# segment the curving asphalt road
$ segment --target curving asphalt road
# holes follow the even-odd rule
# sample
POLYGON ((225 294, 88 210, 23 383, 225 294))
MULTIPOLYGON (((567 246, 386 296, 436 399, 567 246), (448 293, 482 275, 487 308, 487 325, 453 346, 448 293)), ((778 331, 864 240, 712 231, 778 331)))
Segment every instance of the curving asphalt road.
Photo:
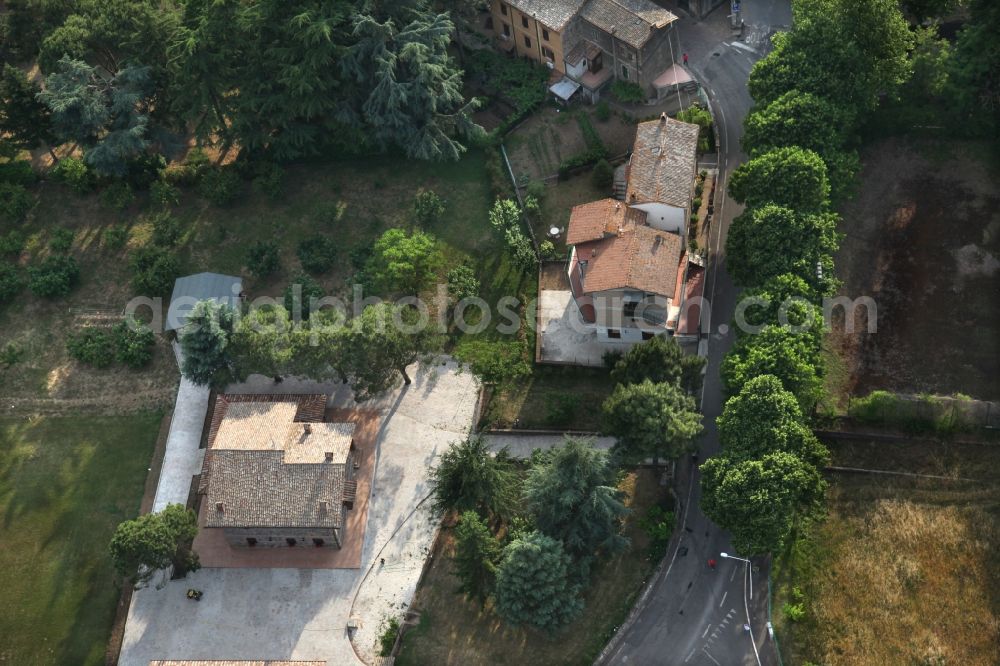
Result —
MULTIPOLYGON (((629 618, 598 660, 598 664, 721 666, 778 664, 779 658, 767 631, 767 562, 755 560, 752 572, 744 562, 719 557, 721 552, 731 552, 729 536, 701 513, 698 471, 688 459, 678 465, 681 528, 668 550, 668 560, 629 618), (708 559, 718 560, 715 570, 708 566, 708 559)), ((791 23, 790 0, 744 0, 742 10, 745 27, 741 41, 731 34, 724 6, 700 22, 684 16, 677 27, 682 51, 689 55, 689 68, 709 95, 719 135, 719 180, 706 295, 711 304, 707 373, 702 397, 705 431, 700 441, 701 460, 719 451, 715 418, 722 412, 723 398, 719 377, 720 363, 735 339, 728 326, 734 311, 737 291, 725 269, 724 243, 728 226, 742 208, 724 196, 730 173, 744 158, 740 146, 743 119, 752 105, 746 84, 751 66, 767 50, 772 32, 791 23)))

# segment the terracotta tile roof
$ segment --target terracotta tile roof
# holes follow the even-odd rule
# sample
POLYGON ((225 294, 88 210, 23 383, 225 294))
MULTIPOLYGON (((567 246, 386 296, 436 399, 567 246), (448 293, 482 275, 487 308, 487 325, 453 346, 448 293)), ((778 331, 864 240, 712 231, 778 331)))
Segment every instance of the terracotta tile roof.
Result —
POLYGON ((583 280, 584 293, 589 294, 614 289, 634 289, 673 298, 677 280, 677 268, 682 252, 682 241, 679 235, 669 232, 661 231, 648 226, 637 225, 625 229, 621 234, 598 240, 577 244, 576 249, 578 260, 587 262, 583 280))
POLYGON ((328 397, 321 394, 294 395, 282 394, 225 394, 217 397, 199 488, 207 503, 206 527, 340 527, 346 470, 355 424, 322 422, 328 397), (215 509, 221 501, 224 510, 215 509))
POLYGON ((550 28, 559 31, 578 13, 585 0, 507 0, 507 4, 536 19, 550 28))
POLYGON ((626 201, 633 203, 659 202, 679 207, 689 206, 696 170, 696 157, 699 126, 666 117, 638 124, 630 165, 626 201))
POLYGON ((581 17, 596 27, 610 34, 636 48, 641 48, 649 39, 657 28, 661 28, 678 19, 675 15, 648 0, 588 0, 579 13, 581 17))
POLYGON ((567 233, 566 242, 571 245, 602 238, 607 234, 614 234, 622 227, 645 224, 647 214, 643 211, 630 208, 622 202, 614 199, 610 198, 579 205, 573 207, 570 218, 567 233))
POLYGON ((209 467, 208 490, 205 497, 205 526, 209 528, 232 527, 341 527, 346 466, 340 463, 290 464, 284 462, 285 453, 281 451, 222 450, 215 449, 206 457, 209 467), (222 504, 222 510, 217 510, 217 502, 222 504))

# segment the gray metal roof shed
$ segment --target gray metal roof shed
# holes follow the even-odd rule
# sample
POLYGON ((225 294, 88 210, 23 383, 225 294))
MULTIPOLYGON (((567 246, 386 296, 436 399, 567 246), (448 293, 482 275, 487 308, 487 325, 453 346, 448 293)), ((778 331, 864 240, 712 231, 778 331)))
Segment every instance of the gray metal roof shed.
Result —
POLYGON ((240 295, 243 290, 241 277, 208 272, 204 272, 179 278, 175 282, 166 320, 165 331, 177 330, 185 325, 188 315, 198 301, 210 300, 236 308, 239 307, 240 295))

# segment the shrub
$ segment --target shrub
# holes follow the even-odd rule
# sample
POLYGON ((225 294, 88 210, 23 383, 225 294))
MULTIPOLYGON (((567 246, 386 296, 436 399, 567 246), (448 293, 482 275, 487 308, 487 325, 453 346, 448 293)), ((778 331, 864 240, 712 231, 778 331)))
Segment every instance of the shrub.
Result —
POLYGON ((695 196, 700 198, 704 190, 703 182, 699 180, 695 186, 695 196))
POLYGON ((384 657, 389 657, 395 645, 400 629, 400 623, 397 618, 393 617, 387 619, 385 623, 385 627, 379 637, 379 656, 384 657))
POLYGON ((624 352, 620 350, 608 349, 602 355, 602 363, 606 369, 611 370, 615 368, 624 355, 624 352))
POLYGON ((606 153, 603 149, 595 151, 590 150, 570 157, 562 161, 558 168, 558 174, 560 179, 564 179, 574 170, 597 162, 607 157, 606 153))
POLYGON ((532 369, 525 359, 526 351, 524 342, 489 342, 481 340, 474 340, 460 344, 453 353, 457 359, 470 365, 472 372, 481 378, 483 382, 493 384, 502 384, 530 374, 532 369))
POLYGON ((11 301, 24 288, 24 279, 20 269, 17 264, 7 261, 0 261, 0 304, 5 304, 11 301))
POLYGON ((150 190, 150 200, 154 203, 165 207, 179 204, 180 199, 180 190, 165 179, 160 179, 152 183, 150 190))
POLYGON ((16 230, 12 230, 5 235, 0 237, 0 255, 19 255, 23 251, 26 244, 26 239, 22 233, 16 230))
POLYGON ((235 170, 230 168, 217 167, 206 170, 200 179, 199 188, 199 193, 211 203, 217 206, 223 206, 232 202, 240 195, 241 185, 240 177, 235 170))
POLYGON ((420 225, 425 227, 429 226, 438 221, 445 211, 445 203, 433 190, 428 190, 420 189, 416 194, 413 205, 413 212, 414 220, 420 225))
POLYGON ((250 273, 257 277, 264 277, 272 274, 276 272, 280 269, 280 255, 279 248, 276 242, 272 241, 258 241, 249 247, 247 255, 247 267, 250 273))
POLYGON ((480 289, 480 283, 475 274, 473 268, 465 264, 462 264, 451 269, 447 274, 448 291, 450 296, 456 301, 477 296, 480 289))
POLYGON ((15 160, 7 162, 0 163, 0 182, 12 183, 26 187, 33 185, 37 180, 38 176, 32 168, 30 162, 25 160, 15 160))
POLYGON ((535 180, 529 182, 526 188, 526 195, 533 198, 539 202, 543 201, 547 192, 546 184, 542 181, 533 181, 535 180))
POLYGON ((579 403, 577 396, 572 393, 557 393, 546 396, 546 422, 552 426, 563 426, 569 424, 576 414, 579 403))
POLYGON ((87 194, 94 188, 95 180, 87 165, 82 160, 72 157, 66 157, 59 161, 52 170, 53 179, 66 185, 78 194, 87 194))
POLYGON ((543 259, 548 259, 550 260, 556 258, 556 249, 554 243, 549 240, 544 240, 539 245, 539 253, 543 259))
POLYGON ((13 343, 7 343, 0 352, 0 362, 4 367, 8 369, 23 360, 25 354, 24 350, 18 347, 13 343))
POLYGON ((314 207, 313 217, 317 223, 327 227, 332 227, 342 219, 347 207, 346 203, 342 201, 328 201, 319 203, 314 207))
POLYGON ((18 222, 24 219, 28 212, 33 207, 34 199, 24 186, 16 183, 4 182, 0 182, 0 213, 3 217, 12 222, 18 222))
POLYGON ((319 235, 313 235, 301 241, 297 249, 297 255, 304 270, 312 274, 321 274, 330 270, 335 265, 337 250, 337 244, 333 239, 319 235))
POLYGON ((626 81, 616 80, 611 87, 611 93, 615 98, 621 102, 626 103, 638 104, 646 101, 646 94, 643 88, 638 84, 626 81))
POLYGON ((139 249, 132 256, 130 263, 133 273, 132 283, 137 292, 144 295, 164 295, 170 292, 176 279, 180 273, 180 266, 175 256, 165 248, 157 246, 148 246, 139 249))
POLYGON ((135 370, 148 364, 152 358, 155 341, 154 333, 149 327, 140 325, 131 325, 123 320, 112 329, 112 337, 115 360, 135 370))
POLYGON ((647 534, 650 538, 650 558, 659 560, 665 553, 675 525, 675 518, 674 513, 659 506, 653 506, 648 509, 646 514, 639 521, 639 525, 647 534))
POLYGON ((29 287, 35 295, 46 298, 55 298, 67 295, 79 281, 80 273, 78 264, 72 257, 65 255, 51 255, 36 266, 29 267, 29 287))
POLYGON ((256 174, 253 178, 252 183, 252 187, 272 200, 279 200, 284 196, 285 178, 284 170, 278 165, 272 162, 266 162, 256 166, 256 174))
POLYGON ((602 159, 594 165, 591 177, 593 185, 597 188, 604 189, 610 188, 613 182, 614 175, 614 171, 608 160, 602 159))
POLYGON ((62 227, 58 227, 52 231, 49 243, 49 248, 56 253, 66 253, 71 249, 75 234, 72 230, 62 227))
POLYGON ((100 200, 102 204, 116 211, 123 211, 134 201, 134 195, 131 188, 127 182, 116 182, 109 185, 100 192, 100 200))
POLYGON ((606 101, 600 101, 595 108, 595 117, 601 122, 605 122, 609 120, 611 116, 611 111, 610 107, 606 101))
POLYGON ((703 201, 701 197, 695 197, 692 202, 692 211, 699 211, 703 201))
POLYGON ((161 171, 165 169, 167 165, 166 159, 160 153, 143 153, 128 162, 127 183, 134 189, 143 190, 148 189, 153 183, 159 179, 161 171))
POLYGON ((540 211, 540 205, 538 199, 530 195, 527 195, 524 200, 524 210, 531 213, 536 214, 540 211))
POLYGON ((153 228, 152 235, 152 242, 157 246, 167 248, 175 246, 180 239, 182 232, 179 220, 166 211, 162 211, 152 216, 151 223, 153 228))
POLYGON ((121 250, 127 243, 129 236, 128 228, 124 225, 119 224, 108 228, 103 232, 103 242, 106 248, 110 250, 121 250))
POLYGON ((92 327, 85 327, 80 332, 70 335, 67 341, 67 350, 71 357, 83 363, 99 368, 105 368, 111 365, 115 358, 114 342, 111 335, 104 329, 92 327))
POLYGON ((787 601, 783 606, 782 610, 783 614, 789 621, 797 623, 804 619, 806 613, 805 611, 804 604, 800 603, 794 604, 787 601))
POLYGON ((186 157, 184 165, 193 172, 196 177, 199 177, 211 168, 210 160, 206 152, 200 147, 195 147, 189 151, 186 157))

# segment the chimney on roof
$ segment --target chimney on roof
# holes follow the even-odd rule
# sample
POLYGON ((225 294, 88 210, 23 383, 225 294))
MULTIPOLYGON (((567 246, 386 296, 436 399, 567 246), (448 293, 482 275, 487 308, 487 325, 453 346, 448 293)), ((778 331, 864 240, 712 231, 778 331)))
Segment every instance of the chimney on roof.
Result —
POLYGON ((612 25, 609 30, 610 34, 614 35, 616 32, 616 26, 612 25))
POLYGON ((217 512, 224 512, 224 503, 220 501, 215 503, 215 507, 217 512))
POLYGON ((311 424, 307 422, 308 423, 303 423, 303 432, 306 436, 307 435, 311 434, 312 430, 311 424))
POLYGON ((326 512, 328 509, 328 503, 326 500, 323 500, 319 501, 319 510, 322 512, 326 512))
POLYGON ((592 257, 596 257, 597 253, 596 247, 595 249, 592 249, 592 257))
POLYGON ((326 462, 332 462, 333 460, 334 455, 332 451, 328 451, 324 453, 325 457, 326 462))
POLYGON ((667 115, 665 111, 661 112, 660 119, 660 123, 665 123, 667 119, 667 115))

